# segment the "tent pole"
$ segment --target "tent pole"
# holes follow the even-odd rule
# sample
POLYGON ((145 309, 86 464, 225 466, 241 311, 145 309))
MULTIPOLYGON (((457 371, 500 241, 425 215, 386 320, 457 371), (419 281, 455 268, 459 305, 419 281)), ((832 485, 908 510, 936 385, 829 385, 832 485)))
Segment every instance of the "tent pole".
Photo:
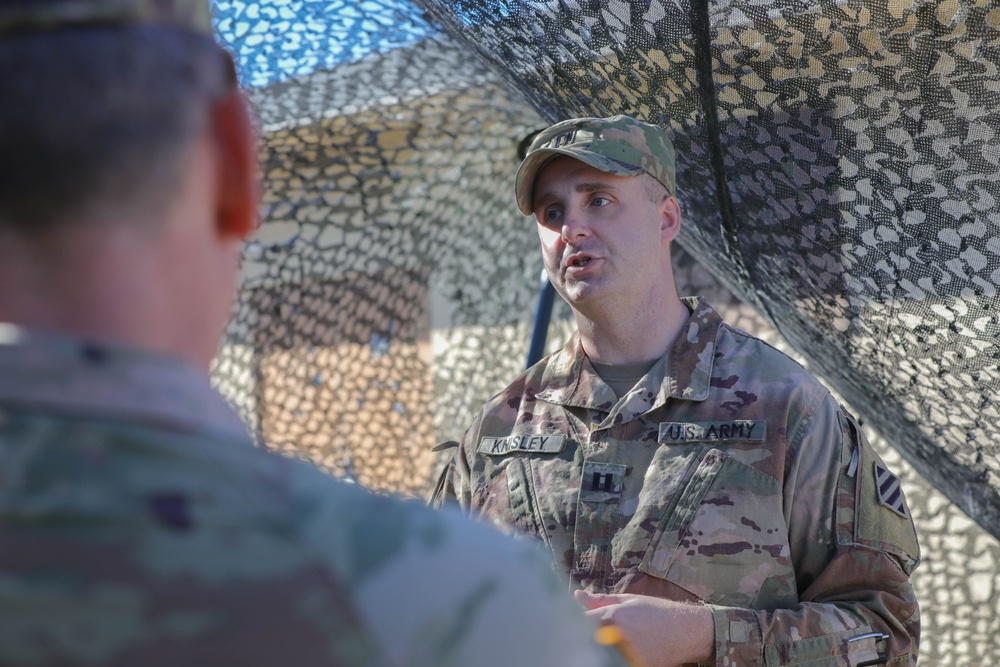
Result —
POLYGON ((527 367, 531 367, 541 359, 544 353, 548 329, 551 317, 555 294, 555 290, 543 269, 541 273, 537 306, 527 360, 527 367))

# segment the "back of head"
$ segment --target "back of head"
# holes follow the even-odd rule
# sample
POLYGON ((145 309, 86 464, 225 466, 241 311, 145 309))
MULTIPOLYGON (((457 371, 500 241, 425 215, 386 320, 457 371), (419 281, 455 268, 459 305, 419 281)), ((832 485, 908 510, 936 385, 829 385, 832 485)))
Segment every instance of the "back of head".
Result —
POLYGON ((13 227, 23 231, 41 230, 68 220, 97 220, 128 217, 140 209, 146 219, 168 200, 191 139, 204 127, 211 102, 234 83, 232 61, 212 39, 208 0, 0 0, 0 149, 0 229, 13 227))

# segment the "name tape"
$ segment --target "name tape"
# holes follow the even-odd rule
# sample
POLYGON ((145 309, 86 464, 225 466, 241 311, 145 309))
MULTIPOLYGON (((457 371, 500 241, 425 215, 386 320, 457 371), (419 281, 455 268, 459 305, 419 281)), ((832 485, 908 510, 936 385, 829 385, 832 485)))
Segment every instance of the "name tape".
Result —
POLYGON ((659 443, 669 443, 735 441, 756 442, 765 440, 766 422, 762 420, 731 420, 729 421, 703 422, 664 422, 659 424, 659 443))
POLYGON ((557 453, 563 450, 565 435, 516 434, 504 437, 482 437, 477 452, 488 455, 503 455, 513 452, 540 453, 557 453))

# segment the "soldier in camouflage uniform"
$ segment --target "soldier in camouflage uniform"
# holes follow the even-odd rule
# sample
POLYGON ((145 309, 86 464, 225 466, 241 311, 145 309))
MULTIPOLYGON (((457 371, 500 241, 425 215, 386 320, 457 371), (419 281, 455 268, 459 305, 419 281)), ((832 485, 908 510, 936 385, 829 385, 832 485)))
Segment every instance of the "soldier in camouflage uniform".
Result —
POLYGON ((242 423, 209 384, 206 369, 229 311, 241 240, 256 226, 255 148, 246 107, 236 87, 231 59, 212 41, 208 0, 0 0, 0 323, 0 549, 0 664, 5 666, 102 665, 309 666, 620 665, 619 658, 594 642, 594 627, 560 585, 543 553, 460 516, 376 496, 330 479, 308 465, 255 449, 242 423))
POLYGON ((569 576, 589 614, 622 627, 651 666, 694 663, 736 666, 915 665, 919 631, 918 607, 908 578, 920 559, 915 532, 895 475, 877 457, 854 420, 805 369, 761 341, 726 325, 703 299, 678 299, 670 262, 670 244, 679 230, 673 146, 660 128, 621 117, 563 121, 537 135, 516 175, 519 210, 536 218, 546 270, 556 289, 573 308, 579 330, 561 351, 539 362, 486 404, 465 435, 435 494, 437 502, 456 501, 466 510, 513 531, 538 537, 569 576))

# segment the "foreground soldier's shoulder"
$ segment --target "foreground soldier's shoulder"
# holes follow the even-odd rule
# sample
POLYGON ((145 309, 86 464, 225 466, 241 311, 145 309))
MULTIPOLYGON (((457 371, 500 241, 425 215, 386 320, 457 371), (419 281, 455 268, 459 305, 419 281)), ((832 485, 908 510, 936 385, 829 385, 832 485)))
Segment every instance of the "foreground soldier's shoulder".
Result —
POLYGON ((469 519, 450 507, 435 512, 418 502, 372 494, 360 488, 328 480, 334 487, 324 490, 315 479, 309 495, 319 499, 303 519, 303 533, 336 580, 343 582, 375 639, 388 655, 426 656, 411 664, 475 664, 480 666, 569 664, 578 665, 619 664, 611 653, 593 643, 593 624, 584 617, 552 570, 549 556, 532 542, 516 540, 469 519), (509 632, 497 630, 510 627, 516 618, 518 641, 511 643, 509 632))
MULTIPOLYGON (((374 557, 370 547, 354 546, 365 551, 370 566, 351 583, 359 607, 371 621, 377 640, 387 647, 389 655, 430 655, 440 661, 426 664, 474 664, 481 667, 508 665, 540 666, 555 664, 592 665, 617 664, 610 653, 593 642, 594 627, 569 596, 552 569, 549 557, 531 542, 514 540, 448 509, 434 513, 421 507, 406 512, 406 522, 398 521, 396 542, 385 555, 374 557), (514 627, 518 640, 510 641, 514 627)), ((385 547, 386 536, 369 536, 368 540, 381 540, 379 547, 385 547)))

